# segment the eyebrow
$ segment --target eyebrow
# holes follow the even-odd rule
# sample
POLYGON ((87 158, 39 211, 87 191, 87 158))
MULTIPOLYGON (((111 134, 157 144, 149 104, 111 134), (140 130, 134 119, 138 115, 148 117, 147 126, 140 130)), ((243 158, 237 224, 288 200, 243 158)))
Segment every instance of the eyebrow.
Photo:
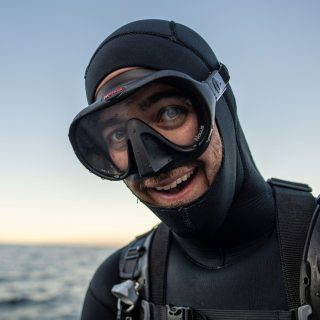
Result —
POLYGON ((115 125, 123 123, 126 123, 127 119, 113 117, 104 122, 98 127, 103 130, 103 129, 108 128, 115 125))
MULTIPOLYGON (((167 89, 169 90, 165 90, 152 94, 146 99, 143 102, 139 103, 139 109, 143 111, 147 111, 148 110, 155 104, 163 99, 176 98, 185 98, 189 99, 189 96, 176 89, 167 89)), ((102 129, 110 127, 114 125, 123 123, 127 122, 128 119, 118 118, 112 117, 106 121, 101 124, 100 127, 102 129)))
POLYGON ((152 107, 155 104, 163 99, 176 98, 189 98, 189 96, 176 89, 167 89, 169 90, 165 90, 152 94, 146 99, 141 103, 139 103, 139 107, 142 111, 146 111, 152 107))

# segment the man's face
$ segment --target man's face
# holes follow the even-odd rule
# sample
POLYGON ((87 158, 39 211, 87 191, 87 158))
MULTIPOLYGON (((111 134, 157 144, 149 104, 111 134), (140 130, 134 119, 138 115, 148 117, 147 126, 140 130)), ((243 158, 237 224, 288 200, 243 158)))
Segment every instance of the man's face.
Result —
MULTIPOLYGON (((214 125, 211 141, 206 151, 195 161, 186 165, 158 175, 141 182, 130 182, 125 180, 126 184, 139 199, 155 206, 171 207, 188 203, 199 197, 206 191, 213 181, 217 174, 220 168, 222 159, 222 145, 218 130, 216 125, 214 125)), ((168 85, 162 84, 151 84, 138 92, 125 101, 121 106, 122 114, 117 113, 117 117, 126 116, 130 118, 139 118, 165 137, 176 144, 183 146, 190 145, 194 137, 197 133, 197 117, 195 112, 189 99, 183 95, 174 94, 174 88, 168 85)), ((115 164, 119 167, 127 168, 127 156, 123 156, 121 152, 124 148, 119 145, 125 141, 122 136, 119 128, 117 134, 113 133, 108 147, 115 164)), ((117 75, 128 70, 127 68, 116 71, 112 73, 100 84, 99 88, 108 81, 117 75)), ((102 112, 101 121, 104 121, 102 112)), ((109 136, 108 132, 104 133, 109 136)))

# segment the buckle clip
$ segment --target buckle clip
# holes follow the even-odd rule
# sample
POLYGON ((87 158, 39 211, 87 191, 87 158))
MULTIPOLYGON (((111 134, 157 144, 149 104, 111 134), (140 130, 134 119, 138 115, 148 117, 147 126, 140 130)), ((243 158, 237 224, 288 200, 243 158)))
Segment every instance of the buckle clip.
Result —
POLYGON ((223 64, 220 64, 220 66, 219 70, 214 70, 204 82, 208 84, 211 89, 216 100, 217 101, 218 101, 226 90, 227 88, 227 84, 229 81, 230 77, 226 68, 223 64))
POLYGON ((309 317, 312 313, 312 307, 309 305, 305 305, 300 307, 297 309, 298 320, 308 320, 309 317))
POLYGON ((137 258, 141 256, 144 252, 145 248, 142 246, 135 246, 137 247, 130 248, 127 252, 125 256, 125 259, 128 260, 137 258))
POLYGON ((144 300, 141 301, 141 306, 144 312, 143 319, 144 320, 150 320, 150 307, 148 302, 144 300))
POLYGON ((189 311, 191 317, 188 317, 188 319, 193 319, 193 316, 192 309, 188 307, 181 307, 166 305, 167 309, 167 314, 168 320, 184 320, 185 318, 185 313, 189 311))

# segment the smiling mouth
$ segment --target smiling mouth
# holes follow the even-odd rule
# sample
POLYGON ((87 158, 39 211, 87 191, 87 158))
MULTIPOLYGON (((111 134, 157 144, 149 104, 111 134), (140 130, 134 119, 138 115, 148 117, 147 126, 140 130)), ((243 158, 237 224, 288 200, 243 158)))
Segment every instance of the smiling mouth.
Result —
POLYGON ((161 191, 166 193, 170 193, 172 194, 177 193, 184 189, 189 183, 191 181, 190 177, 194 176, 193 175, 197 170, 198 169, 193 169, 193 170, 184 175, 176 180, 170 184, 163 186, 154 188, 159 191, 161 191))

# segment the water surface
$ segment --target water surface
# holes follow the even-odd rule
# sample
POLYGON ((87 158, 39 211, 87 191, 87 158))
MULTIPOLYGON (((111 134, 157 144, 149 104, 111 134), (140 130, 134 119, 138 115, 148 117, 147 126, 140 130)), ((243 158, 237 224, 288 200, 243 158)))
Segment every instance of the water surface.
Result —
POLYGON ((34 246, 0 245, 0 320, 75 320, 80 318, 81 310, 84 297, 89 283, 97 267, 116 249, 106 248, 74 247, 34 246))

